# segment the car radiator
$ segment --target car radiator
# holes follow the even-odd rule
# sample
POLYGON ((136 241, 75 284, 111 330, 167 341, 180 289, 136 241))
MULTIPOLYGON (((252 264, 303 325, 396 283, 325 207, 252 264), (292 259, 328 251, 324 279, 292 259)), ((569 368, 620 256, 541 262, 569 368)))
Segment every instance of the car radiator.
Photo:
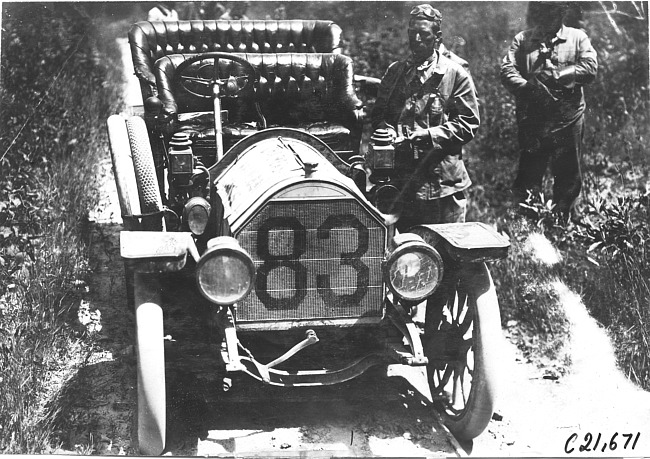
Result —
POLYGON ((239 242, 252 257, 256 267, 255 285, 250 295, 237 306, 237 322, 255 322, 376 317, 381 315, 384 292, 381 268, 387 230, 354 198, 345 199, 288 201, 284 200, 271 201, 235 234, 239 242))

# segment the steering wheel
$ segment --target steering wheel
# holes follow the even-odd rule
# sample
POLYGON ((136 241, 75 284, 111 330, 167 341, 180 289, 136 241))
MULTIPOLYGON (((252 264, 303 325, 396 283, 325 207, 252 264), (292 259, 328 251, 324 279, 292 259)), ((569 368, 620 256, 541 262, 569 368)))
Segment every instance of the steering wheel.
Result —
POLYGON ((185 91, 199 98, 212 98, 216 95, 220 97, 237 97, 257 80, 257 73, 254 66, 243 58, 228 53, 218 52, 210 52, 196 55, 182 62, 176 69, 174 83, 185 91), (222 59, 238 63, 243 66, 244 75, 219 78, 219 63, 222 59), (190 67, 197 62, 203 62, 195 68, 190 67), (200 92, 197 88, 205 88, 210 91, 200 92))
MULTIPOLYGON (((249 62, 241 58, 228 53, 214 52, 196 55, 184 61, 177 67, 174 77, 174 85, 199 98, 213 99, 216 153, 217 162, 221 160, 224 155, 223 135, 221 113, 221 97, 235 98, 240 96, 243 90, 252 86, 258 79, 255 67, 249 62), (242 64, 244 76, 231 76, 227 78, 219 78, 219 62, 222 59, 242 64), (207 89, 207 92, 199 92, 199 88, 207 89), (190 68, 195 62, 202 62, 198 65, 190 68)), ((266 129, 266 121, 256 100, 254 104, 260 120, 259 126, 266 129)))

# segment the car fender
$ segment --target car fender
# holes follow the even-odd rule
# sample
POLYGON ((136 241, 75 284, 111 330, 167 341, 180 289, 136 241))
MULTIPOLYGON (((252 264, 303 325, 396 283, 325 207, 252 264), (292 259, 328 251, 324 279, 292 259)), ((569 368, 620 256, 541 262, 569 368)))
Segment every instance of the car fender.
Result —
POLYGON ((186 232, 127 231, 120 231, 120 256, 138 272, 157 273, 179 271, 185 266, 188 252, 196 262, 200 257, 191 233, 186 232))
POLYGON ((407 231, 419 235, 424 241, 435 247, 441 247, 455 262, 483 262, 500 260, 507 257, 510 245, 509 239, 487 224, 476 222, 461 223, 431 224, 414 226, 407 231))

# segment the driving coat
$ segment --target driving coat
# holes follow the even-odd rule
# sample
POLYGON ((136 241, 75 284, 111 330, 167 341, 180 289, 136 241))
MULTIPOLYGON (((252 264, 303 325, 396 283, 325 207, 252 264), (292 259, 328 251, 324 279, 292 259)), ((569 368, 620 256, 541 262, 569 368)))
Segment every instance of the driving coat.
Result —
POLYGON ((417 180, 415 199, 424 200, 440 199, 466 189, 472 184, 462 159, 462 146, 474 138, 480 123, 479 111, 475 87, 467 71, 458 63, 436 52, 418 69, 410 59, 391 64, 382 79, 371 118, 373 129, 390 127, 400 136, 404 127, 411 131, 419 128, 428 130, 432 145, 416 153, 414 158, 403 158, 409 153, 396 148, 396 161, 407 165, 416 173, 408 175, 407 180, 417 180), (442 160, 427 165, 426 170, 421 169, 421 159, 438 146, 442 148, 442 160), (434 97, 442 100, 442 116, 434 110, 434 97))

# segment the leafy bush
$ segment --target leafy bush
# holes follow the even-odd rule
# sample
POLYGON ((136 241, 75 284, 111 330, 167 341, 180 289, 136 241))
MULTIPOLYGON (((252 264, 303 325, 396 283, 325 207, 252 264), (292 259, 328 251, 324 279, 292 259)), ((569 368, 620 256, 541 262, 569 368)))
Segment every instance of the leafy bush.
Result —
POLYGON ((512 254, 505 266, 498 269, 497 280, 514 299, 512 308, 507 297, 505 320, 512 318, 522 321, 544 337, 541 341, 546 348, 559 351, 557 335, 554 331, 547 333, 551 324, 560 324, 560 338, 571 331, 562 325, 565 321, 549 303, 545 290, 536 288, 536 279, 548 278, 547 273, 531 267, 526 257, 520 257, 522 235, 530 234, 529 227, 533 226, 544 233, 554 245, 562 249, 564 261, 561 267, 561 277, 573 290, 580 292, 591 315, 607 329, 615 347, 619 364, 628 377, 646 389, 650 389, 650 286, 650 229, 647 224, 650 219, 650 194, 630 194, 608 199, 591 192, 586 199, 581 220, 575 223, 562 223, 553 211, 552 204, 542 196, 532 197, 524 205, 527 212, 527 223, 517 228, 509 227, 511 234, 515 234, 512 254), (524 289, 508 287, 515 279, 512 272, 520 273, 519 282, 523 281, 524 289))
POLYGON ((585 226, 575 229, 575 238, 580 240, 597 265, 593 270, 597 275, 581 276, 575 280, 582 284, 586 301, 592 314, 611 331, 620 364, 630 378, 650 390, 650 310, 648 306, 650 302, 650 231, 648 224, 650 217, 650 195, 645 194, 633 196, 629 195, 608 201, 599 199, 589 204, 585 226))

